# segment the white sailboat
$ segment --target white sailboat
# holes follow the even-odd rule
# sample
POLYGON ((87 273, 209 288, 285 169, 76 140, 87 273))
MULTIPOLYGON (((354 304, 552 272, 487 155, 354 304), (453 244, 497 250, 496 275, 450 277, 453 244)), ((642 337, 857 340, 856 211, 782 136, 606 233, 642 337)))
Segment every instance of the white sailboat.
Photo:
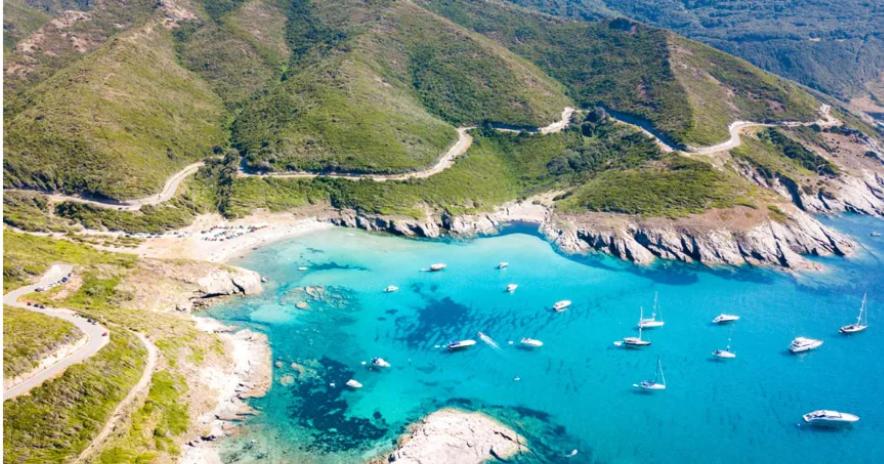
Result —
POLYGON ((713 352, 713 356, 717 359, 724 360, 732 359, 736 358, 736 354, 731 350, 731 340, 729 337, 728 343, 725 349, 717 349, 713 352))
POLYGON ((852 334, 864 331, 868 328, 867 313, 866 307, 867 301, 867 294, 864 295, 859 312, 856 322, 840 327, 839 331, 843 334, 852 334))
POLYGON ((505 261, 501 261, 497 266, 497 269, 501 270, 506 269, 509 265, 509 263, 505 261))
POLYGON ((514 283, 511 283, 506 286, 505 291, 508 293, 514 293, 518 287, 518 285, 514 283))
MULTIPOLYGON (((634 348, 639 348, 647 346, 651 344, 651 342, 643 339, 642 336, 643 328, 640 326, 638 327, 639 333, 637 337, 634 336, 626 337, 619 341, 614 342, 614 345, 619 347, 634 348)), ((643 308, 640 308, 640 317, 639 321, 643 319, 643 308)))
POLYGON ((638 327, 646 329, 656 328, 664 326, 665 322, 657 319, 658 309, 658 296, 655 291, 653 311, 650 318, 640 318, 638 323, 638 327))
POLYGON ((643 380, 637 384, 633 384, 633 387, 641 390, 647 392, 661 391, 666 389, 666 383, 660 359, 658 357, 657 364, 657 371, 653 380, 643 380))

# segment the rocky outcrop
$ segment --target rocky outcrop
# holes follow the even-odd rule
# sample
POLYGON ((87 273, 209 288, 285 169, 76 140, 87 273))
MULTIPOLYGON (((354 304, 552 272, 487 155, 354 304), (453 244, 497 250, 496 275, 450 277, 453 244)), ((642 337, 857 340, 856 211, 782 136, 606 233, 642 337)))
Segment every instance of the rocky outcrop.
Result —
POLYGON ((249 295, 260 293, 262 290, 260 275, 256 272, 245 269, 233 267, 227 267, 223 268, 217 268, 204 275, 197 280, 198 287, 197 292, 201 298, 206 298, 220 296, 225 296, 238 294, 249 295))
POLYGON ((776 213, 743 207, 726 210, 713 210, 699 215, 679 219, 647 218, 601 213, 557 217, 543 226, 544 233, 565 251, 578 252, 597 250, 640 264, 648 264, 658 258, 715 265, 771 265, 796 269, 817 269, 821 267, 801 256, 847 255, 854 251, 855 243, 840 234, 829 229, 804 212, 794 207, 784 205, 783 210, 776 213))
POLYGON ((745 163, 737 163, 738 171, 747 179, 759 186, 774 191, 790 201, 802 210, 813 213, 826 214, 848 212, 884 217, 884 175, 865 169, 858 175, 843 174, 833 178, 821 179, 820 183, 811 188, 803 187, 790 178, 777 173, 766 173, 745 163))
POLYGON ((447 408, 432 413, 409 427, 409 432, 401 438, 397 449, 383 460, 375 460, 374 463, 391 462, 399 464, 445 464, 449 463, 470 464, 479 464, 494 460, 505 460, 521 452, 527 451, 524 438, 512 430, 485 414, 447 408))

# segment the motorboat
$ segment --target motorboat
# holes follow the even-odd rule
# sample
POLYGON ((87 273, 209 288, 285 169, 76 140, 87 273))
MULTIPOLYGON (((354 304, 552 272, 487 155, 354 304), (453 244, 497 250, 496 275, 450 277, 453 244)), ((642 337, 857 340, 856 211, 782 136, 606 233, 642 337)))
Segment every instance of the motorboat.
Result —
POLYGON ((435 264, 431 264, 429 270, 432 272, 438 272, 443 270, 447 268, 447 264, 443 263, 433 263, 435 264))
POLYGON ((514 293, 515 291, 518 287, 518 285, 513 283, 511 283, 507 285, 505 291, 508 293, 514 293))
POLYGON ((346 386, 352 389, 360 389, 364 386, 360 382, 354 379, 350 379, 346 382, 346 386))
POLYGON ((465 349, 474 346, 476 343, 476 341, 471 339, 462 340, 456 341, 449 343, 446 347, 448 351, 456 351, 465 349))
POLYGON ((740 320, 740 316, 732 314, 721 313, 712 320, 712 324, 725 324, 734 322, 740 320))
POLYGON ((561 300, 554 303, 553 308, 556 312, 562 312, 572 305, 572 301, 570 300, 561 300))
POLYGON ((501 261, 497 266, 497 269, 501 270, 506 269, 509 265, 509 263, 505 261, 501 261))
POLYGON ((640 318, 638 322, 638 327, 645 329, 649 329, 663 327, 665 324, 665 322, 657 319, 658 311, 658 302, 657 295, 655 292, 654 304, 652 312, 651 317, 647 318, 640 318))
POLYGON ((525 337, 520 340, 520 346, 528 348, 539 348, 543 346, 543 342, 539 340, 531 338, 525 337))
POLYGON ((800 353, 810 351, 819 348, 823 344, 822 340, 815 339, 804 337, 796 337, 791 343, 789 349, 792 353, 800 353))
POLYGON ((385 293, 393 293, 399 291, 399 287, 395 285, 391 284, 392 285, 388 285, 384 290, 385 293))
POLYGON ((862 332, 868 328, 866 305, 867 301, 867 295, 864 295, 856 322, 840 327, 839 331, 843 334, 848 334, 846 335, 862 332))
POLYGON ((379 368, 383 369, 390 368, 391 364, 382 358, 380 357, 376 357, 371 360, 371 366, 375 368, 379 368))
POLYGON ((817 410, 805 414, 802 416, 805 423, 816 426, 840 426, 849 425, 857 422, 861 419, 857 415, 831 410, 817 410))
POLYGON ((633 387, 642 390, 640 391, 650 392, 666 390, 666 383, 660 359, 658 357, 657 364, 657 370, 655 374, 655 378, 652 380, 643 380, 637 384, 633 384, 633 387))

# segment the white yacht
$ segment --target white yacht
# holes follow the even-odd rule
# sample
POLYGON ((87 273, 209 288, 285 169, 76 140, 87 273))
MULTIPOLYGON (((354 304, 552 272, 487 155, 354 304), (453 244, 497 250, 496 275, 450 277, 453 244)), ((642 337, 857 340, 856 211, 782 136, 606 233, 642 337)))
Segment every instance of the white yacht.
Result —
POLYGON ((371 366, 375 368, 385 369, 391 367, 391 364, 382 358, 380 357, 376 357, 371 360, 371 366))
POLYGON ((360 389, 364 386, 361 383, 354 379, 350 379, 346 382, 346 386, 352 389, 360 389))
POLYGON ((525 337, 520 340, 520 345, 527 348, 538 348, 543 346, 543 342, 539 340, 531 338, 525 337))
POLYGON ((556 312, 562 312, 572 305, 572 301, 570 300, 561 300, 554 303, 553 308, 556 312))
POLYGON ((789 349, 792 353, 800 353, 810 351, 819 348, 823 344, 822 340, 815 339, 804 337, 796 337, 791 343, 789 349))
POLYGON ((859 312, 856 322, 840 327, 839 331, 843 334, 852 334, 864 331, 868 326, 866 306, 867 300, 867 295, 864 295, 859 312))
POLYGON ((508 293, 514 293, 518 287, 518 285, 513 283, 511 283, 506 286, 505 291, 508 293))
POLYGON ((477 341, 470 339, 456 341, 449 343, 446 347, 448 351, 456 351, 468 348, 475 345, 477 341))
POLYGON ((666 389, 666 383, 660 359, 658 357, 657 366, 657 371, 653 380, 644 380, 636 384, 633 384, 633 387, 648 392, 661 391, 666 389))
POLYGON ((505 261, 501 261, 497 266, 497 269, 501 270, 506 269, 509 265, 509 263, 505 261))
POLYGON ((399 291, 399 287, 395 285, 391 284, 392 285, 388 285, 384 290, 385 293, 393 293, 399 291))
POLYGON ((645 329, 649 329, 663 327, 666 323, 662 320, 657 320, 658 310, 658 298, 656 293, 655 293, 653 310, 650 318, 640 318, 638 322, 638 326, 645 329))
POLYGON ((432 272, 436 272, 441 271, 447 268, 447 264, 443 263, 433 263, 435 264, 431 264, 429 270, 432 272))
POLYGON ((836 426, 849 425, 859 421, 859 417, 853 414, 846 413, 832 410, 817 410, 805 414, 802 416, 805 423, 812 425, 829 426, 836 426))
POLYGON ((712 320, 712 324, 725 324, 733 322, 740 320, 740 316, 732 314, 721 313, 712 320))
POLYGON ((712 352, 713 356, 717 359, 723 360, 734 359, 736 358, 736 354, 732 351, 730 339, 729 338, 727 346, 723 349, 717 349, 712 352))

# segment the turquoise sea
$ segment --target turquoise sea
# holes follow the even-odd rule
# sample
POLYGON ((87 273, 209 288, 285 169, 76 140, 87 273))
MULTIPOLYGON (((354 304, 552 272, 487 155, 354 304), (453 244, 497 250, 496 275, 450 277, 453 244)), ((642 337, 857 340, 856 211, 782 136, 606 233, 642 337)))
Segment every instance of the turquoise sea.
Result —
POLYGON ((497 236, 464 241, 419 241, 346 229, 326 230, 258 249, 237 264, 256 270, 269 279, 263 295, 233 301, 210 311, 217 319, 267 332, 279 368, 274 368, 274 384, 266 397, 251 403, 263 413, 243 425, 243 433, 224 442, 227 462, 356 462, 390 447, 405 425, 445 405, 486 411, 527 436, 532 453, 519 457, 518 462, 697 463, 884 463, 884 239, 869 235, 884 223, 865 217, 847 216, 823 220, 863 243, 857 257, 820 259, 829 271, 795 275, 764 269, 713 269, 667 262, 645 269, 604 256, 571 257, 561 254, 530 229, 514 227, 497 236), (640 307, 651 308, 655 292, 665 327, 644 333, 653 344, 641 352, 616 348, 612 341, 634 334, 640 307), (859 414, 862 420, 852 429, 828 431, 799 426, 801 414, 816 409, 835 409, 859 414), (837 327, 855 320, 864 291, 868 292, 870 329, 853 337, 838 335, 837 327), (669 389, 652 395, 637 393, 631 384, 652 377, 659 357, 669 389), (482 342, 463 352, 449 353, 439 348, 451 340, 476 337, 479 330, 494 339, 499 347, 482 342), (817 351, 795 356, 786 351, 791 339, 801 335, 825 340, 817 351), (730 340, 738 358, 729 362, 713 362, 710 353, 730 340), (720 312, 738 313, 743 319, 730 326, 712 326, 710 320, 720 312), (379 355, 393 365, 383 372, 371 371, 362 364, 379 355), (517 348, 520 337, 539 338, 546 345, 532 352, 517 348), (554 313, 549 306, 564 298, 574 302, 565 313, 554 313), (435 261, 449 264, 444 272, 424 272, 435 261), (343 386, 352 377, 365 385, 355 392, 343 386), (314 299, 303 289, 322 286, 322 299, 314 299), (513 295, 503 291, 508 282, 520 285, 513 295), (398 293, 383 293, 389 283, 401 287, 398 293), (506 270, 495 269, 500 260, 511 263, 506 270), (299 301, 308 301, 308 309, 297 309, 299 301))

